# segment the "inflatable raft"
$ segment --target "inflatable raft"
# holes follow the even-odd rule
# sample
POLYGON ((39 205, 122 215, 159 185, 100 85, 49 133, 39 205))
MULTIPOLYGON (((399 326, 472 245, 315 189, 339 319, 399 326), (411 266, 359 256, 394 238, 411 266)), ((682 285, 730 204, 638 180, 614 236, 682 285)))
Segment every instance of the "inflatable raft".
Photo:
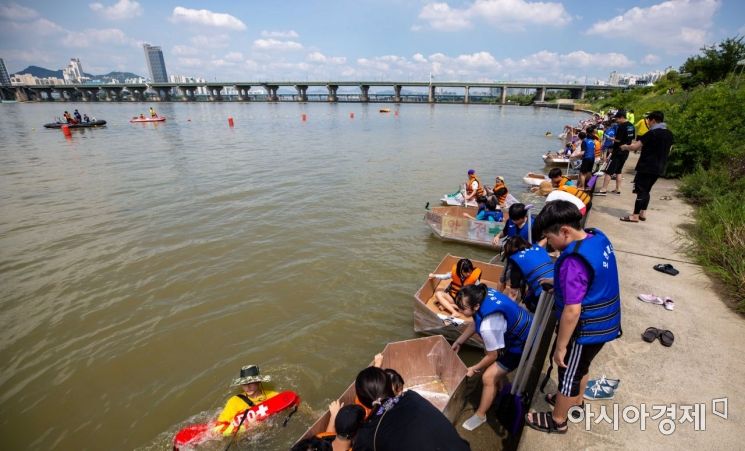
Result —
MULTIPOLYGON (((244 432, 249 429, 254 425, 267 419, 272 416, 292 407, 296 407, 300 402, 300 398, 295 392, 289 391, 284 391, 269 399, 237 414, 231 422, 228 429, 233 430, 240 425, 239 433, 244 432)), ((217 424, 214 422, 197 424, 186 427, 180 430, 176 435, 173 442, 173 449, 178 450, 183 448, 190 449, 211 440, 220 440, 225 436, 217 431, 217 424)))
POLYGON ((141 123, 158 122, 162 122, 166 121, 166 117, 162 116, 158 116, 160 117, 150 118, 141 118, 137 117, 133 118, 128 122, 132 123, 141 123))
POLYGON ((84 122, 74 124, 65 122, 57 122, 45 124, 44 125, 45 128, 56 129, 60 129, 63 125, 67 125, 70 129, 79 128, 91 128, 103 126, 107 123, 105 120, 98 120, 94 121, 84 122))

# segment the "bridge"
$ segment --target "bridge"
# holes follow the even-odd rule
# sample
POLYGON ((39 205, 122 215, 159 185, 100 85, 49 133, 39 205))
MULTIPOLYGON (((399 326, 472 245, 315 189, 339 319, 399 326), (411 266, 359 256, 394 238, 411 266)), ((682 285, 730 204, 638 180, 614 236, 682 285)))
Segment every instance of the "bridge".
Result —
POLYGON ((535 91, 534 100, 543 103, 548 90, 568 92, 572 99, 582 100, 588 90, 601 91, 612 91, 626 89, 619 86, 541 83, 499 82, 414 82, 380 81, 248 81, 241 82, 165 83, 115 84, 18 85, 0 88, 2 98, 26 101, 196 101, 198 90, 206 91, 208 101, 289 101, 306 102, 310 101, 341 102, 417 102, 430 103, 483 101, 485 97, 496 100, 495 92, 499 92, 499 103, 506 104, 508 89, 519 89, 535 91), (463 90, 463 95, 437 93, 438 88, 463 90), (371 88, 391 88, 388 94, 371 94, 371 88), (489 90, 489 96, 471 94, 471 89, 489 90), (279 94, 280 88, 295 89, 293 94, 279 94), (405 93, 404 88, 419 89, 422 93, 405 93), (225 88, 234 88, 236 94, 227 96, 225 88), (357 88, 352 92, 339 92, 340 88, 357 88), (313 94, 313 88, 322 92, 313 94), (261 88, 258 93, 251 88, 261 88))

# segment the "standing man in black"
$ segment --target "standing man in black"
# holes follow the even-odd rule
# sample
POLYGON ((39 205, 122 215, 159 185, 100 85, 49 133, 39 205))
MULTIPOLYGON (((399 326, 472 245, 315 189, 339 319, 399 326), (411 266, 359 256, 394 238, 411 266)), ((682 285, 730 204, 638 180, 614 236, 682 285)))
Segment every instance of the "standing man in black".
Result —
POLYGON ((632 215, 620 218, 623 222, 632 222, 645 221, 652 187, 660 176, 664 173, 669 153, 673 143, 673 134, 668 130, 664 120, 664 114, 660 111, 653 111, 644 116, 649 131, 632 144, 620 146, 624 151, 641 151, 641 155, 636 166, 636 176, 634 182, 637 197, 632 215))
POLYGON ((618 110, 614 116, 615 120, 617 124, 617 128, 610 157, 610 163, 606 171, 602 187, 599 191, 595 192, 596 196, 603 196, 607 195, 607 189, 612 176, 616 175, 616 189, 610 193, 621 194, 620 190, 622 178, 622 170, 628 156, 628 151, 622 150, 621 146, 630 144, 635 138, 635 125, 627 120, 625 110, 618 110))

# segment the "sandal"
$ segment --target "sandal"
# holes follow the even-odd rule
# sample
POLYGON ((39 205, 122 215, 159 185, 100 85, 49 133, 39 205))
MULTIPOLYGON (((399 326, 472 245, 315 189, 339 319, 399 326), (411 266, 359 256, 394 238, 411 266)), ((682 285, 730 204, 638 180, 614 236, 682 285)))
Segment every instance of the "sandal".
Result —
POLYGON ((669 311, 673 311, 675 306, 674 301, 670 298, 665 298, 664 302, 663 300, 663 305, 665 309, 669 311))
POLYGON ((552 412, 532 412, 534 418, 530 420, 530 413, 525 415, 525 419, 526 425, 536 430, 549 433, 557 433, 562 434, 566 433, 568 429, 567 425, 567 421, 560 423, 558 423, 553 419, 552 412))
MULTIPOLYGON (((577 409, 571 409, 571 407, 569 412, 573 419, 580 419, 581 415, 578 409, 585 410, 585 404, 583 401, 582 404, 574 406, 572 407, 577 407, 577 409)), ((556 394, 549 393, 545 395, 544 399, 547 403, 553 407, 555 407, 556 399, 556 394)))
POLYGON ((619 218, 622 222, 638 223, 640 221, 636 220, 633 220, 629 217, 631 216, 627 216, 619 218))
POLYGON ((639 216, 639 220, 642 221, 646 221, 646 217, 639 216))
POLYGON ((615 190, 609 192, 612 194, 615 194, 620 195, 621 193, 621 191, 615 190))
POLYGON ((672 332, 668 330, 665 330, 660 332, 660 340, 663 346, 669 347, 673 345, 674 340, 674 336, 672 332))
POLYGON ((656 340, 661 335, 662 331, 658 329, 653 327, 648 327, 642 335, 642 339, 646 342, 650 343, 656 340))
POLYGON ((679 271, 672 266, 671 264, 658 264, 653 267, 653 269, 674 276, 680 273, 679 272, 679 271))

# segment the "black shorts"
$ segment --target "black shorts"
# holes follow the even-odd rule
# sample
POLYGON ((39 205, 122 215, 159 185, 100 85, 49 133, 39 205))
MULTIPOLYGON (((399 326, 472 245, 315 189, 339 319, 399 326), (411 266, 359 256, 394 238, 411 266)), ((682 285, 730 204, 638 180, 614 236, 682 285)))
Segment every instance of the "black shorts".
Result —
POLYGON ((593 169, 595 163, 595 159, 591 159, 587 158, 589 159, 583 159, 581 164, 580 171, 582 173, 591 173, 593 169))
POLYGON ((610 159, 610 163, 607 168, 605 172, 609 175, 614 175, 621 174, 624 165, 628 156, 628 152, 620 152, 611 154, 610 159))
POLYGON ((509 352, 505 350, 497 359, 495 363, 509 373, 514 370, 518 367, 521 359, 522 354, 509 352))
POLYGON ((603 346, 604 343, 588 345, 582 345, 577 343, 573 338, 567 346, 567 352, 565 356, 564 361, 566 368, 558 367, 558 391, 565 396, 570 397, 574 397, 580 394, 580 387, 581 379, 588 373, 591 362, 603 346))

